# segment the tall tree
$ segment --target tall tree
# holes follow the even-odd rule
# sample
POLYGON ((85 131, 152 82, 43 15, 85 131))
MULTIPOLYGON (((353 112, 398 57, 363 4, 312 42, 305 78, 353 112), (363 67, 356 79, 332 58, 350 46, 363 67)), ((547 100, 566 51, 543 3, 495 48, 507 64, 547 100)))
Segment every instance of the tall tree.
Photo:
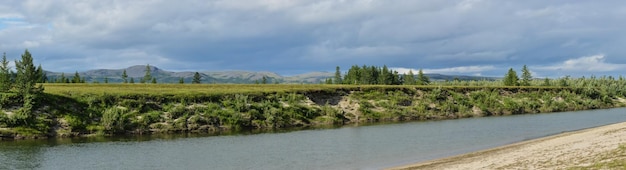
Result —
POLYGON ((417 79, 417 84, 420 85, 426 85, 430 83, 430 81, 429 77, 424 74, 422 69, 421 68, 418 72, 417 79))
POLYGON ((38 78, 37 83, 46 83, 47 77, 41 65, 39 65, 36 70, 36 74, 37 78, 38 78))
POLYGON ((198 73, 200 72, 195 72, 193 77, 192 84, 200 84, 201 82, 201 78, 202 78, 200 74, 198 73))
POLYGON ((21 61, 15 61, 15 65, 17 73, 15 85, 19 95, 37 95, 43 91, 43 87, 41 85, 37 85, 38 77, 36 70, 36 68, 33 63, 33 59, 30 52, 27 49, 21 57, 21 61))
POLYGON ((336 84, 342 84, 343 82, 340 70, 340 67, 338 66, 337 65, 335 73, 334 82, 336 84))
POLYGON ((8 64, 9 64, 9 62, 6 58, 6 53, 4 53, 3 56, 2 60, 0 62, 0 92, 8 92, 11 88, 12 84, 11 79, 11 70, 8 64))
POLYGON ((528 69, 526 65, 524 65, 522 69, 522 75, 521 84, 519 85, 524 86, 528 86, 532 85, 530 83, 532 79, 532 75, 528 69))
POLYGON ((407 85, 415 85, 416 83, 415 76, 413 72, 411 71, 413 70, 409 70, 408 74, 405 74, 404 77, 404 84, 407 85))
POLYGON ((268 77, 264 76, 262 78, 261 84, 267 84, 268 79, 266 78, 268 77))
POLYGON ((128 79, 127 81, 128 76, 126 70, 125 68, 121 76, 123 80, 123 83, 128 83, 128 79))
POLYGON ((511 68, 510 68, 504 78, 503 82, 504 86, 517 86, 519 85, 518 80, 519 82, 519 79, 516 72, 511 68))
POLYGON ((72 77, 71 83, 81 83, 82 81, 82 80, 78 72, 76 71, 73 78, 72 77))
POLYGON ((151 80, 152 79, 151 72, 151 68, 149 64, 147 65, 146 66, 145 73, 144 77, 141 82, 141 83, 145 83, 151 80))

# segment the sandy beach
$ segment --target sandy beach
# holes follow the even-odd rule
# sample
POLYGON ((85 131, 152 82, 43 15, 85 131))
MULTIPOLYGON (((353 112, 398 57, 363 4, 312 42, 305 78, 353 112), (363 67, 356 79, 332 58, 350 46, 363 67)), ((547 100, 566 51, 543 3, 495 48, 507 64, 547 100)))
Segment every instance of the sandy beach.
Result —
POLYGON ((398 167, 390 168, 393 169, 554 169, 585 168, 616 169, 616 166, 624 168, 626 156, 626 122, 560 134, 556 135, 522 142, 486 150, 420 163, 398 167))

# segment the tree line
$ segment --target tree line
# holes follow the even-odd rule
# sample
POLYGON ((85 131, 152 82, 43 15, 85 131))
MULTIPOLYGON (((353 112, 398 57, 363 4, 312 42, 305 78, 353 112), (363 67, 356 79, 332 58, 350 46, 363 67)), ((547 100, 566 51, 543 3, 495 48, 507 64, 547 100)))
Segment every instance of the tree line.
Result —
POLYGON ((410 70, 405 74, 400 74, 398 71, 390 69, 385 65, 382 67, 372 66, 362 65, 364 66, 353 65, 346 73, 343 77, 339 66, 336 67, 334 78, 330 78, 326 79, 325 84, 359 84, 382 85, 427 85, 431 83, 430 78, 423 73, 422 69, 419 70, 417 76, 410 70))

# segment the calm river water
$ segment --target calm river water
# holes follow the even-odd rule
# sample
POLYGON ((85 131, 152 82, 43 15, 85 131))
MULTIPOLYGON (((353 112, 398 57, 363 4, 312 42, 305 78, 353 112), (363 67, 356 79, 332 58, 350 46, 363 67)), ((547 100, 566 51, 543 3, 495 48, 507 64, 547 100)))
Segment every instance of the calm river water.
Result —
POLYGON ((17 169, 378 169, 440 158, 489 148, 559 133, 626 121, 626 108, 617 109, 494 117, 375 125, 267 133, 251 134, 234 134, 215 136, 153 136, 131 137, 63 139, 12 141, 0 141, 0 168, 17 169))

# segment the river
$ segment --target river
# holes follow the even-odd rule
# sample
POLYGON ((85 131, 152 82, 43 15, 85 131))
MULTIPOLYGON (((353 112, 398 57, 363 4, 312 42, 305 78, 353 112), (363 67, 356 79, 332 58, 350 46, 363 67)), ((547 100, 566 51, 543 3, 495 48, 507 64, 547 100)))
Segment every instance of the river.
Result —
POLYGON ((430 160, 499 146, 560 133, 626 121, 626 108, 586 111, 476 118, 359 126, 264 133, 245 133, 218 135, 196 135, 144 136, 34 140, 0 141, 0 168, 17 169, 378 169, 430 160))

